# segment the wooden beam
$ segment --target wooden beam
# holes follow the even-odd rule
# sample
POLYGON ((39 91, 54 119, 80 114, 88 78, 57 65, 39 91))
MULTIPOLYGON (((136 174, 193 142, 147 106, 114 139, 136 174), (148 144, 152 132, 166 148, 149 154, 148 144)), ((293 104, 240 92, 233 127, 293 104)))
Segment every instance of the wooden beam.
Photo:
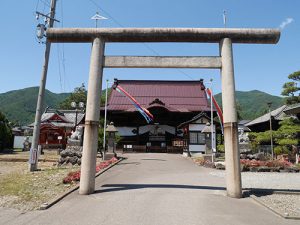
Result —
POLYGON ((109 68, 200 68, 221 69, 221 57, 211 57, 213 56, 205 57, 193 57, 171 56, 106 56, 104 62, 104 67, 109 68))

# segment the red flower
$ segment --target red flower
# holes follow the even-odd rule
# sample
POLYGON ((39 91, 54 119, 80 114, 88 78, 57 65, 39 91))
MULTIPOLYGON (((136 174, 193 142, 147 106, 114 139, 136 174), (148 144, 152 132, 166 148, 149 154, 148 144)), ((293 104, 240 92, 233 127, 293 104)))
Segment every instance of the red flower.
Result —
MULTIPOLYGON (((63 181, 64 184, 71 183, 75 181, 79 181, 80 179, 80 169, 79 171, 71 172, 67 175, 68 176, 64 178, 63 181)), ((97 173, 102 170, 109 166, 110 165, 114 163, 119 160, 115 157, 113 157, 113 158, 107 161, 102 162, 98 165, 96 167, 96 173, 97 173)))

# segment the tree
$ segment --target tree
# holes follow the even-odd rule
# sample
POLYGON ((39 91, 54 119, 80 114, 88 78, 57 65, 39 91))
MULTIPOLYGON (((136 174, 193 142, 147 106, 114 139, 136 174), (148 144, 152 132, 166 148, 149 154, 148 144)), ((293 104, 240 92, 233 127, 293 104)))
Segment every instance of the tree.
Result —
POLYGON ((278 130, 274 132, 274 139, 277 145, 278 145, 275 150, 275 153, 278 154, 287 153, 292 151, 293 147, 293 146, 297 146, 300 142, 299 140, 300 136, 300 122, 298 119, 292 118, 287 118, 285 119, 279 123, 280 125, 279 129, 278 130))
POLYGON ((288 76, 289 79, 293 81, 286 82, 283 86, 283 89, 281 94, 284 96, 287 96, 286 100, 286 104, 289 105, 293 104, 300 103, 300 71, 296 71, 288 76))
POLYGON ((73 109, 71 105, 72 102, 77 102, 75 103, 83 102, 86 106, 87 95, 87 91, 83 82, 82 85, 80 87, 76 87, 69 97, 68 97, 63 101, 59 104, 59 108, 62 109, 73 109))
MULTIPOLYGON (((293 150, 293 146, 297 146, 300 142, 300 122, 298 119, 294 118, 287 118, 285 119, 279 123, 280 125, 279 129, 275 131, 271 131, 274 138, 274 143, 276 146, 274 149, 276 155, 282 154, 285 153, 289 153, 293 150)), ((270 138, 271 136, 270 131, 266 131, 264 132, 259 132, 257 133, 253 132, 249 133, 249 138, 251 142, 252 147, 255 149, 260 145, 269 145, 271 140, 270 138)))
POLYGON ((12 131, 8 121, 3 113, 0 112, 0 151, 4 149, 12 146, 12 131))
MULTIPOLYGON (((63 101, 59 104, 59 108, 62 109, 73 109, 71 105, 71 102, 77 102, 75 103, 83 102, 86 106, 87 96, 87 91, 83 82, 82 85, 80 87, 76 87, 69 97, 68 97, 63 101)), ((101 96, 101 106, 104 106, 105 102, 105 90, 103 90, 101 96)), ((109 96, 111 92, 111 88, 109 88, 108 91, 108 96, 109 96)))

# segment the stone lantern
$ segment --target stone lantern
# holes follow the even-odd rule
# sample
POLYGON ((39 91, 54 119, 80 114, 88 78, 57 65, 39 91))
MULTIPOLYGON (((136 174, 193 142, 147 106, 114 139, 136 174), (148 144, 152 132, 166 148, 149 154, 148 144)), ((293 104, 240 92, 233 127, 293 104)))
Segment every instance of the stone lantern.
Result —
POLYGON ((107 133, 108 131, 108 147, 107 152, 110 153, 114 153, 112 154, 116 157, 117 156, 115 152, 115 135, 117 131, 118 133, 118 131, 114 125, 114 123, 112 122, 107 126, 106 131, 107 133))

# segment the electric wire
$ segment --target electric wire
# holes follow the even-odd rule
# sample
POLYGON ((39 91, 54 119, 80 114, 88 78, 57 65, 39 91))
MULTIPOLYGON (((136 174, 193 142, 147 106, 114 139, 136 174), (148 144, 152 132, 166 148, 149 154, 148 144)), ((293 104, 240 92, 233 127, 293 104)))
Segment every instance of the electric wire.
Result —
MULTIPOLYGON (((65 92, 67 76, 66 74, 66 70, 65 61, 66 61, 65 56, 65 46, 63 42, 62 44, 62 65, 63 71, 64 83, 63 88, 64 86, 64 92, 65 92)), ((61 27, 64 27, 64 15, 63 0, 61 0, 61 27)))
POLYGON ((36 9, 37 12, 39 6, 40 0, 37 0, 36 9))
MULTIPOLYGON (((61 55, 62 77, 63 77, 62 82, 64 84, 60 85, 63 87, 63 92, 66 92, 66 84, 68 87, 69 92, 71 90, 69 80, 66 71, 66 65, 65 48, 65 44, 63 43, 61 43, 62 48, 61 49, 61 55)), ((62 29, 64 26, 64 13, 63 0, 60 0, 61 5, 60 17, 61 15, 61 24, 60 22, 62 29)))
POLYGON ((46 6, 50 7, 50 3, 48 1, 44 0, 40 0, 43 4, 44 2, 44 8, 46 6))
MULTIPOLYGON (((119 22, 108 12, 101 7, 100 6, 100 5, 93 0, 89 0, 92 4, 103 11, 106 15, 112 19, 116 24, 124 28, 124 26, 119 22)), ((157 56, 162 56, 159 53, 147 44, 145 43, 140 43, 143 45, 150 51, 156 55, 157 56)), ((183 71, 177 68, 176 69, 176 70, 187 77, 192 80, 193 80, 195 79, 183 71)))
POLYGON ((60 84, 60 89, 61 93, 63 91, 62 88, 63 90, 62 85, 62 79, 61 70, 61 66, 60 51, 60 46, 58 43, 57 48, 57 53, 58 67, 59 78, 60 84))

